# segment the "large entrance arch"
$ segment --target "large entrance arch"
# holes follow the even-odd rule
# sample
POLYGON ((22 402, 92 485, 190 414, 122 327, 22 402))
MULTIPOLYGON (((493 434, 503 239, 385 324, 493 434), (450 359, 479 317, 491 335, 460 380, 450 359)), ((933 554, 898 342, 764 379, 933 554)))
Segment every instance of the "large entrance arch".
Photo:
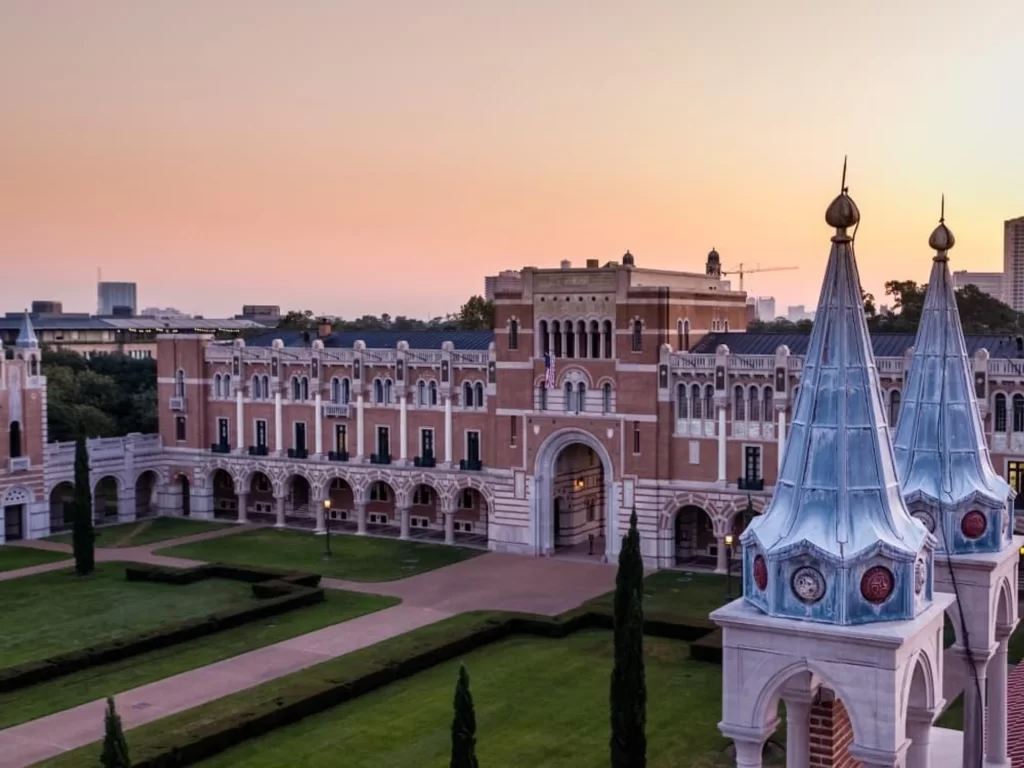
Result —
POLYGON ((538 451, 535 467, 530 526, 533 551, 539 555, 553 555, 558 550, 578 548, 581 555, 589 552, 590 535, 595 536, 594 553, 603 553, 605 558, 613 557, 617 549, 618 499, 611 457, 601 442, 588 432, 574 428, 567 428, 554 433, 545 440, 538 451))

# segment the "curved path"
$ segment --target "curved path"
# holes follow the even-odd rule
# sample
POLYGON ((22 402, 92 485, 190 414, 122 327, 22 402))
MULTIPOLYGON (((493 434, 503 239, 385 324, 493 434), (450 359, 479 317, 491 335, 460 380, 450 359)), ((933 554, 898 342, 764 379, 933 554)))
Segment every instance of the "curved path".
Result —
MULTIPOLYGON (((464 612, 479 610, 521 611, 555 616, 614 589, 615 569, 604 565, 490 553, 399 581, 379 583, 360 583, 324 578, 323 587, 399 597, 401 604, 129 690, 115 696, 118 712, 128 729, 208 702, 464 612)), ((0 750, 4 767, 20 768, 103 738, 104 700, 95 701, 0 731, 0 750)), ((153 555, 152 550, 238 532, 242 527, 219 530, 136 548, 97 549, 97 560, 140 562, 182 567, 200 564, 195 561, 153 555)), ((0 581, 68 567, 72 561, 62 561, 0 574, 0 581)), ((17 544, 41 549, 71 551, 67 545, 38 541, 17 544)))

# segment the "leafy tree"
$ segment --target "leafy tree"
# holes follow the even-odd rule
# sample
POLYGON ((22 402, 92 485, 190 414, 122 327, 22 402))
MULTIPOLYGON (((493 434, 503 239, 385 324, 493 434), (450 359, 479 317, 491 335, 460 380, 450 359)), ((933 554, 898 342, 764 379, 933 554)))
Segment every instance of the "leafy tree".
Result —
POLYGON ((623 538, 619 559, 614 600, 614 663, 610 692, 611 732, 610 747, 612 768, 643 768, 646 764, 646 690, 643 651, 643 567, 635 506, 630 517, 630 529, 623 538))
POLYGON ((84 435, 80 435, 76 442, 75 460, 72 541, 76 572, 80 575, 90 575, 94 569, 94 541, 92 499, 89 472, 88 454, 84 435))
POLYGON ((131 768, 131 764, 126 739, 124 734, 120 717, 116 712, 113 697, 107 697, 107 706, 105 716, 105 733, 100 761, 103 768, 131 768))
POLYGON ((461 308, 458 317, 462 330, 494 330, 494 303, 474 294, 461 308))
POLYGON ((450 768, 478 768, 478 762, 475 754, 476 736, 476 725, 473 701, 470 689, 469 675, 464 665, 461 664, 456 686, 454 701, 454 715, 451 728, 452 736, 452 744, 450 768))
POLYGON ((306 330, 315 328, 317 324, 312 311, 308 310, 291 310, 281 317, 278 323, 278 328, 286 330, 306 330))

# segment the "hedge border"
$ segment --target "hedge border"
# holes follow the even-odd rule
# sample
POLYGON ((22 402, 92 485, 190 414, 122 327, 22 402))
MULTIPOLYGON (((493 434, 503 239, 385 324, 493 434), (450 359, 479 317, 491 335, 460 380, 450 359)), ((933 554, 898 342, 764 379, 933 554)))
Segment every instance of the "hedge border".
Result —
MULTIPOLYGON (((354 699, 510 636, 523 635, 560 639, 586 629, 613 630, 613 618, 609 613, 582 608, 555 618, 523 614, 511 614, 499 619, 482 619, 479 624, 447 636, 443 642, 409 656, 369 663, 366 673, 350 679, 301 680, 279 695, 251 707, 240 713, 200 724, 162 746, 156 744, 157 754, 132 764, 134 768, 176 768, 197 763, 242 743, 354 699)), ((715 624, 695 619, 691 624, 671 620, 668 616, 656 615, 645 620, 644 635, 687 641, 692 645, 714 633, 715 624)))
POLYGON ((257 605, 220 611, 201 618, 170 624, 125 638, 42 659, 0 669, 0 693, 7 693, 74 673, 84 669, 109 663, 199 638, 255 621, 319 603, 325 599, 324 590, 319 587, 320 575, 300 572, 243 567, 214 563, 191 568, 177 569, 145 564, 133 564, 125 568, 126 580, 185 585, 212 578, 240 581, 250 583, 254 597, 260 601, 257 605))

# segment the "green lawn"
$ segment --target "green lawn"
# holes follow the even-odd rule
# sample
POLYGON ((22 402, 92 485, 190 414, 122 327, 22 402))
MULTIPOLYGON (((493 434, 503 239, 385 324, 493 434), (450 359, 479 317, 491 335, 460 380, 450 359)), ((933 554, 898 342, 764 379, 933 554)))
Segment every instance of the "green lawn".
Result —
POLYGON ((0 605, 2 609, 2 642, 0 646, 0 667, 35 660, 132 635, 171 622, 198 617, 254 601, 249 584, 222 580, 209 580, 186 586, 144 582, 130 582, 125 579, 123 563, 100 563, 93 575, 81 578, 68 569, 0 582, 0 605))
POLYGON ((160 555, 207 561, 313 571, 325 576, 362 582, 376 582, 397 580, 455 563, 477 555, 481 551, 444 545, 349 535, 331 536, 332 559, 324 561, 325 538, 304 532, 261 528, 229 536, 158 550, 160 555))
MULTIPOLYGON (((479 761, 486 766, 605 767, 608 763, 608 694, 612 655, 611 633, 589 630, 559 641, 519 636, 476 651, 463 659, 470 673, 477 724, 479 761)), ((353 701, 241 745, 201 764, 210 768, 274 768, 289 764, 308 768, 334 768, 342 751, 346 768, 386 766, 420 768, 448 766, 453 693, 459 662, 447 663, 353 701)), ((697 768, 728 765, 722 753, 727 743, 715 727, 720 717, 720 669, 688 660, 686 643, 648 638, 646 644, 648 695, 648 766, 686 766, 697 768)))
MULTIPOLYGON (((138 521, 101 527, 96 529, 96 546, 104 548, 117 548, 142 546, 228 527, 232 524, 221 524, 192 519, 168 517, 158 517, 138 521)), ((71 545, 72 541, 72 533, 66 532, 50 537, 46 540, 71 545)))
MULTIPOLYGON (((644 611, 647 616, 663 615, 681 621, 696 619, 708 620, 709 613, 737 596, 740 588, 739 579, 734 576, 732 582, 732 598, 727 598, 727 582, 725 576, 705 573, 689 573, 663 569, 644 579, 644 611)), ((590 601, 585 605, 612 611, 614 591, 590 601)))
POLYGON ((10 545, 0 546, 0 571, 9 571, 47 563, 71 559, 70 553, 55 552, 10 545))
POLYGON ((327 589, 325 602, 250 623, 191 641, 83 671, 7 694, 0 694, 0 729, 5 728, 215 662, 354 618, 396 604, 396 599, 327 589))

